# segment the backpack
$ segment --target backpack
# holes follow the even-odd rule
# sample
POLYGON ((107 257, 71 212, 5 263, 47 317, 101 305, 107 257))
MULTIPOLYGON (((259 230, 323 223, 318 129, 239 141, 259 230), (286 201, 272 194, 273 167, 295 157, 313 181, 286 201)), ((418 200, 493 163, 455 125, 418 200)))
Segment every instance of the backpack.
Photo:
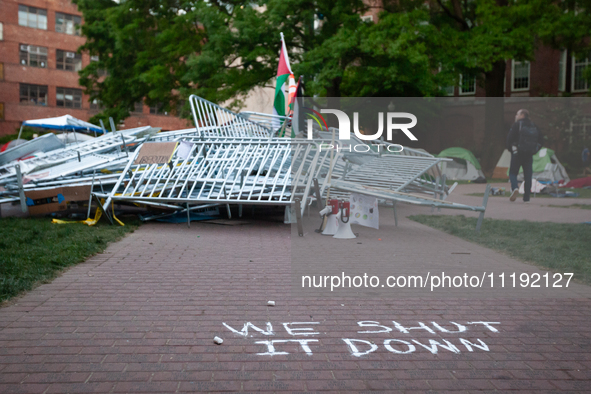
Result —
POLYGON ((530 125, 524 125, 523 122, 520 122, 519 134, 519 138, 517 147, 519 152, 533 155, 538 152, 541 147, 539 143, 539 139, 540 133, 536 126, 532 124, 530 125))

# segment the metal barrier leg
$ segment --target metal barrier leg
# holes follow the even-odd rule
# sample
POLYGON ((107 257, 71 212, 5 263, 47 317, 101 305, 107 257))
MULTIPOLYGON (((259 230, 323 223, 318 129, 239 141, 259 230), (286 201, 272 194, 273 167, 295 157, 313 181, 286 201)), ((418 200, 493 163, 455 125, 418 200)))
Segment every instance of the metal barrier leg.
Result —
POLYGON ((190 212, 189 205, 187 202, 186 206, 187 212, 187 227, 190 228, 190 212))
MULTIPOLYGON (((444 200, 445 192, 446 180, 446 176, 444 173, 441 177, 441 180, 439 198, 440 200, 444 200)), ((441 212, 441 208, 439 206, 437 212, 441 212)))
POLYGON ((393 203, 393 208, 395 221, 395 225, 397 228, 398 224, 398 218, 397 211, 396 206, 397 208, 397 203, 395 200, 393 203))
POLYGON ((239 218, 242 218, 243 210, 243 205, 241 204, 239 204, 238 208, 238 212, 239 218))
POLYGON ((26 213, 28 209, 26 204, 26 200, 24 192, 22 176, 19 163, 15 167, 17 180, 19 195, 21 205, 21 209, 23 213, 26 213))
POLYGON ((297 224, 298 234, 302 238, 304 234, 303 231, 303 227, 301 213, 301 203, 299 199, 295 199, 295 211, 297 224))
POLYGON ((318 208, 320 210, 324 209, 324 205, 320 191, 318 179, 316 178, 313 179, 314 187, 314 191, 316 196, 318 208))
POLYGON ((487 204, 491 186, 490 184, 487 184, 483 199, 483 206, 484 210, 480 212, 476 227, 476 232, 480 232, 481 227, 486 209, 487 204))

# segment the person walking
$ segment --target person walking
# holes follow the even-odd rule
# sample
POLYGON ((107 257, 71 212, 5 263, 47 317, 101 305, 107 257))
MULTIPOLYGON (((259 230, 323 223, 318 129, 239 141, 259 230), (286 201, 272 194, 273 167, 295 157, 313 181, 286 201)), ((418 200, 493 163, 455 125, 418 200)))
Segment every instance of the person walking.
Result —
POLYGON ((524 181, 524 192, 523 201, 529 204, 532 182, 532 175, 533 155, 539 151, 543 144, 543 138, 542 134, 535 124, 531 121, 528 110, 524 109, 520 109, 515 116, 515 122, 511 127, 507 137, 506 147, 511 153, 511 159, 509 172, 509 176, 511 184, 511 190, 510 201, 515 201, 518 194, 518 183, 517 178, 520 167, 523 167, 524 181))

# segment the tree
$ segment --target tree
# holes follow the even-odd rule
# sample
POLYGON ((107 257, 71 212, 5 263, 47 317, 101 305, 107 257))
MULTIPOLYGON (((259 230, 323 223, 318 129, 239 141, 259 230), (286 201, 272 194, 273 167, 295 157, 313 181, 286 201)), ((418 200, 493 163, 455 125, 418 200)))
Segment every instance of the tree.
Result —
MULTIPOLYGON (((532 61, 538 46, 544 44, 567 49, 578 56, 589 50, 588 32, 591 25, 590 0, 551 1, 547 0, 383 0, 378 23, 366 23, 360 18, 370 7, 362 0, 260 0, 255 2, 240 0, 126 0, 119 3, 109 0, 74 0, 84 15, 83 33, 89 40, 81 49, 101 58, 81 71, 81 83, 92 98, 100 99, 105 109, 102 115, 122 119, 128 115, 135 102, 145 99, 148 104, 163 103, 165 110, 173 110, 178 102, 194 93, 215 102, 229 102, 230 106, 240 107, 242 98, 254 87, 273 86, 277 66, 280 43, 278 34, 283 31, 294 72, 305 76, 307 94, 330 97, 349 96, 399 97, 444 95, 443 87, 458 84, 460 75, 475 75, 489 98, 504 96, 506 60, 532 61), (108 77, 100 77, 99 69, 107 69, 108 77)), ((503 121, 503 101, 490 99, 487 107, 483 167, 490 169, 503 148, 506 131, 503 121)))
POLYGON ((80 72, 80 82, 92 99, 99 99, 104 110, 96 118, 112 117, 117 121, 126 118, 133 109, 135 103, 145 100, 148 105, 162 105, 162 109, 174 113, 180 100, 179 90, 190 85, 183 78, 190 67, 185 59, 201 50, 204 35, 199 23, 196 19, 190 2, 171 0, 127 0, 119 3, 109 0, 74 0, 83 14, 85 22, 81 29, 88 41, 79 49, 99 58, 80 72), (105 78, 100 70, 106 70, 108 74, 105 78))
POLYGON ((407 34, 398 34, 389 38, 390 42, 401 41, 384 51, 372 44, 372 35, 380 35, 372 23, 364 23, 360 17, 369 7, 361 0, 271 0, 255 2, 246 1, 156 0, 127 0, 119 3, 109 0, 74 0, 83 13, 85 21, 82 30, 88 41, 79 49, 100 57, 81 71, 80 82, 92 99, 99 99, 104 109, 98 118, 112 116, 118 121, 128 116, 135 103, 144 99, 150 105, 162 103, 165 110, 174 111, 177 103, 191 94, 196 94, 215 102, 229 102, 230 106, 239 107, 243 98, 255 86, 273 86, 280 44, 279 33, 284 33, 294 72, 305 76, 307 94, 333 97, 363 95, 433 96, 440 89, 433 81, 429 57, 417 45, 418 39, 407 34), (414 53, 411 57, 396 48, 405 48, 414 53), (108 70, 108 76, 102 77, 101 70, 108 70))

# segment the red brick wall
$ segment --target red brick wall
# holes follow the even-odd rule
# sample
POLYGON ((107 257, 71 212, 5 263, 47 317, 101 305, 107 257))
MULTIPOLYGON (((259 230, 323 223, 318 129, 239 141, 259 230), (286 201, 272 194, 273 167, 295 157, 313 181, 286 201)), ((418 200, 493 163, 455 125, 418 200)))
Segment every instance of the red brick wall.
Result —
MULTIPOLYGON (((55 32, 55 13, 59 12, 81 16, 74 4, 67 0, 0 0, 0 20, 3 24, 4 38, 0 43, 0 62, 4 63, 4 80, 0 80, 0 102, 5 104, 5 119, 0 121, 0 136, 14 133, 24 120, 58 116, 69 114, 79 119, 88 120, 97 111, 89 111, 88 96, 83 96, 82 109, 56 107, 56 87, 79 88, 77 72, 56 69, 56 49, 74 52, 86 41, 81 37, 55 32), (23 105, 19 104, 19 83, 48 85, 48 106, 23 105), (26 5, 47 10, 47 31, 18 25, 18 4, 26 5), (39 68, 19 65, 19 44, 34 45, 48 48, 47 68, 39 68)), ((144 116, 135 114, 124 122, 126 127, 135 127, 139 124, 160 127, 165 130, 171 130, 191 127, 191 122, 170 116, 150 115, 148 107, 144 107, 144 116)), ((82 54, 82 67, 89 64, 91 58, 86 54, 82 54)))

